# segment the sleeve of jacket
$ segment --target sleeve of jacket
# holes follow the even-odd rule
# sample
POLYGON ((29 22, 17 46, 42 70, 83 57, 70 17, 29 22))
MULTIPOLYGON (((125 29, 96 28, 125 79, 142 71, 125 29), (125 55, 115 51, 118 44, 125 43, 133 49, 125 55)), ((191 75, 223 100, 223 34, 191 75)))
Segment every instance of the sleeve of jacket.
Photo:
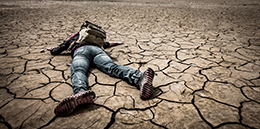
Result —
POLYGON ((77 33, 76 35, 75 35, 68 40, 65 41, 57 47, 56 47, 51 50, 51 54, 53 55, 57 55, 66 50, 67 50, 72 42, 77 40, 79 36, 78 35, 77 33))
POLYGON ((67 50, 70 45, 70 40, 66 40, 68 41, 65 41, 57 47, 56 47, 51 50, 51 54, 53 55, 57 55, 66 50, 67 50))
POLYGON ((103 45, 103 47, 104 49, 109 48, 110 44, 109 42, 105 42, 103 45))

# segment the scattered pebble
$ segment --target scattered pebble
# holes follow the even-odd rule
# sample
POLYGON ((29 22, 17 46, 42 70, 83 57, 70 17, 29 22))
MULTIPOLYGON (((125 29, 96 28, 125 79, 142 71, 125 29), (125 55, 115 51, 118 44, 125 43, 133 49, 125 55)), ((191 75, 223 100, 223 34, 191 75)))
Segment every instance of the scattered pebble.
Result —
POLYGON ((40 52, 42 53, 45 52, 44 48, 43 50, 42 48, 40 52))
POLYGON ((0 54, 7 54, 7 50, 3 50, 5 51, 0 54))

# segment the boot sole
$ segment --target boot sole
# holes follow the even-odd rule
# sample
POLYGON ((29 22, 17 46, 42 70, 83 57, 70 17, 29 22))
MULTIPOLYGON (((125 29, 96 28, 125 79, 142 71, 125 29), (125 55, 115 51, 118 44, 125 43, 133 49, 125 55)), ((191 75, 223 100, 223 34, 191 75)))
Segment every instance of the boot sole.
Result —
POLYGON ((95 94, 94 92, 89 90, 90 91, 85 91, 81 93, 78 93, 69 97, 67 97, 58 103, 54 110, 54 112, 56 115, 57 116, 65 116, 71 114, 77 106, 83 104, 92 103, 95 98, 95 94))
POLYGON ((153 86, 152 84, 154 76, 154 71, 150 68, 149 68, 144 72, 149 72, 146 74, 151 74, 149 75, 150 77, 150 81, 149 79, 145 80, 144 84, 141 86, 140 91, 140 95, 141 99, 147 99, 152 96, 153 90, 153 86))

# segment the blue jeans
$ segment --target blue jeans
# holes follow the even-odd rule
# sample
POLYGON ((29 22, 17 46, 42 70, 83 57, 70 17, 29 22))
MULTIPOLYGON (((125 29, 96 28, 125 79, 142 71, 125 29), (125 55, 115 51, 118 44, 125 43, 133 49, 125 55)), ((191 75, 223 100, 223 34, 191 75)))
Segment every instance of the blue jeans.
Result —
POLYGON ((126 66, 120 65, 115 64, 107 54, 100 48, 96 46, 88 45, 86 45, 79 48, 74 52, 73 57, 71 68, 71 72, 73 88, 73 91, 76 95, 79 91, 83 91, 88 90, 88 82, 87 73, 91 64, 95 66, 101 71, 109 75, 109 76, 119 78, 127 82, 132 85, 136 86, 142 74, 140 71, 132 69, 132 68, 126 66))

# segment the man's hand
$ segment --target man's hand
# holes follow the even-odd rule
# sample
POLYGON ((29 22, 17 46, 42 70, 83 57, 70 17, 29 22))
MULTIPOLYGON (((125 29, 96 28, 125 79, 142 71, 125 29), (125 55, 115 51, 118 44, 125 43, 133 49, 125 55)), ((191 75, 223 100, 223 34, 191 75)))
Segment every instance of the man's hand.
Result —
POLYGON ((110 43, 109 47, 118 45, 125 44, 123 42, 117 41, 119 42, 111 41, 113 42, 108 42, 110 43))
POLYGON ((50 51, 54 48, 56 47, 48 47, 50 48, 45 48, 49 51, 50 51))

